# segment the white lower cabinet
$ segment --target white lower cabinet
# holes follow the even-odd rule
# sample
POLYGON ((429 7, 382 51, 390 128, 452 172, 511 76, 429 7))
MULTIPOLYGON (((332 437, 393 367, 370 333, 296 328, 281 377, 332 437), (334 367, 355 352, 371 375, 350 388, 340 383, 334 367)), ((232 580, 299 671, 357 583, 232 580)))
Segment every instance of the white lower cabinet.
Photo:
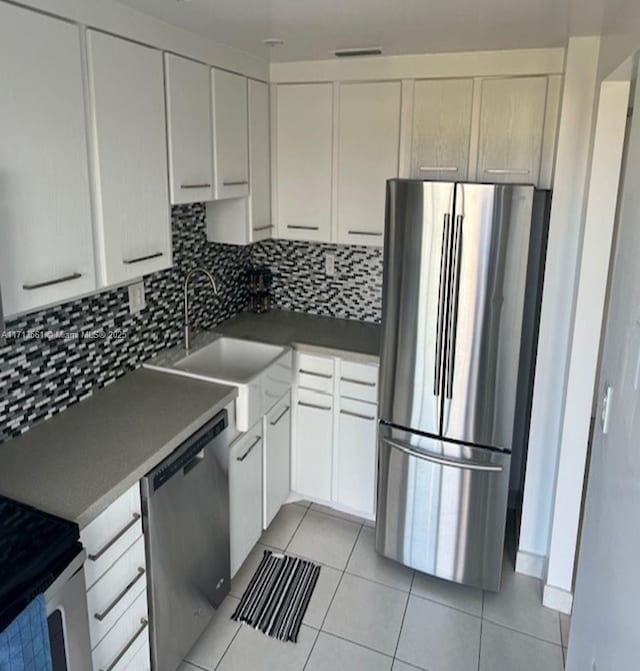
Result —
POLYGON ((146 592, 138 596, 127 612, 118 621, 111 630, 95 648, 92 653, 92 658, 94 671, 147 671, 150 667, 149 640, 149 623, 147 611, 147 598, 146 592))
POLYGON ((295 491, 312 499, 327 501, 331 499, 333 414, 334 407, 333 396, 299 387, 296 410, 295 477, 295 491))
POLYGON ((377 405, 341 398, 339 402, 337 437, 334 477, 334 501, 341 506, 358 511, 369 517, 374 517, 375 504, 377 453, 377 405))
POLYGON ((298 352, 295 397, 295 407, 292 454, 294 469, 292 487, 297 495, 372 519, 375 512, 375 496, 377 472, 377 392, 378 366, 372 363, 351 360, 347 357, 334 357, 298 352))
POLYGON ((263 448, 262 419, 255 426, 235 441, 230 449, 229 480, 230 502, 230 546, 231 576, 234 576, 261 536, 263 516, 262 509, 263 502, 262 483, 262 464, 263 448))
POLYGON ((140 517, 141 505, 139 483, 136 483, 92 522, 81 531, 81 539, 88 556, 84 569, 87 588, 87 599, 93 671, 150 671, 149 627, 145 546, 140 517))
POLYGON ((274 518, 287 498, 290 492, 291 427, 291 406, 290 393, 283 397, 264 418, 264 428, 263 483, 264 491, 263 514, 263 529, 267 528, 274 518))

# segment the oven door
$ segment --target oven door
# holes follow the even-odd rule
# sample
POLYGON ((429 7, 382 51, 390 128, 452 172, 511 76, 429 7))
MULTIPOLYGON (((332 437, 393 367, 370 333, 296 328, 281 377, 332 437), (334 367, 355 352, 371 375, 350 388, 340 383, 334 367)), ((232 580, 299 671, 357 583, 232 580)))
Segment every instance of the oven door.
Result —
POLYGON ((86 587, 83 568, 86 553, 82 552, 75 558, 58 578, 45 592, 53 671, 89 671, 92 667, 90 646, 88 614, 86 596, 86 587))

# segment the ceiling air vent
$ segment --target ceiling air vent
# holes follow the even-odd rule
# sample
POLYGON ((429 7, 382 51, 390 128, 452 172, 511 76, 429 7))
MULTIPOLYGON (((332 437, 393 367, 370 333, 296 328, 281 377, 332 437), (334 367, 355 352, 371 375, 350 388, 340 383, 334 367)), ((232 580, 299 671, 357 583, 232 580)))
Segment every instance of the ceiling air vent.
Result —
POLYGON ((382 54, 382 49, 378 47, 366 47, 364 48, 355 48, 343 49, 335 50, 333 53, 336 57, 341 58, 375 56, 382 54))

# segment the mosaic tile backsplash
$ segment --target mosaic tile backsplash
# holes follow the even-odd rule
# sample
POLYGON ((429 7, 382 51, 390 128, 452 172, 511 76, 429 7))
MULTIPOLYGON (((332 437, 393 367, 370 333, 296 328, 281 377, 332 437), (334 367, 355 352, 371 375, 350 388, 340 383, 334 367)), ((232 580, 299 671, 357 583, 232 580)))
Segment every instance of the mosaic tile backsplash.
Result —
POLYGON ((123 287, 33 313, 6 324, 7 332, 51 333, 45 338, 10 338, 0 345, 0 442, 23 432, 36 422, 48 418, 87 396, 94 390, 133 370, 162 349, 178 344, 183 334, 183 283, 186 272, 199 265, 211 270, 220 281, 222 295, 213 299, 205 280, 193 278, 191 318, 195 328, 213 326, 245 309, 248 303, 244 274, 249 258, 250 248, 209 243, 206 239, 205 210, 202 204, 173 207, 172 217, 174 268, 145 277, 146 309, 135 315, 129 315, 127 287, 123 287), (100 338, 101 333, 116 333, 113 337, 100 338))
POLYGON ((336 245, 274 239, 254 244, 251 253, 253 263, 268 266, 273 272, 273 302, 276 307, 293 311, 379 323, 381 316, 383 251, 379 248, 349 245, 336 245), (325 258, 327 253, 335 254, 335 276, 327 277, 325 271, 325 258))
POLYGON ((11 337, 0 343, 0 443, 27 430, 36 423, 52 416, 134 369, 163 349, 177 345, 183 337, 183 284, 186 273, 195 266, 202 266, 213 272, 221 285, 221 296, 213 298, 204 278, 195 278, 190 293, 192 323, 196 329, 212 327, 246 309, 250 303, 244 273, 249 262, 269 266, 274 273, 273 308, 376 322, 380 321, 382 250, 355 246, 341 246, 280 240, 270 240, 248 246, 214 244, 207 241, 204 203, 173 207, 172 214, 174 265, 172 269, 145 277, 146 309, 135 315, 129 315, 127 287, 121 287, 29 314, 6 324, 6 331, 49 335, 40 338, 11 337), (324 266, 327 251, 336 255, 336 277, 325 277, 324 266))

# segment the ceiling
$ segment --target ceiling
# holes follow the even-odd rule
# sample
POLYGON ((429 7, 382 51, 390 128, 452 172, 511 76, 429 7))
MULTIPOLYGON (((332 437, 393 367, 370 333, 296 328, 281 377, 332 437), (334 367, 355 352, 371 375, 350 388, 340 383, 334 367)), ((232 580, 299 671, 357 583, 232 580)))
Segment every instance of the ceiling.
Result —
POLYGON ((370 46, 382 47, 384 55, 565 46, 569 35, 588 35, 601 33, 603 0, 188 0, 116 0, 123 4, 168 22, 271 61, 288 61, 330 58, 333 49, 370 46), (271 49, 262 44, 265 38, 283 38, 286 44, 271 49))

